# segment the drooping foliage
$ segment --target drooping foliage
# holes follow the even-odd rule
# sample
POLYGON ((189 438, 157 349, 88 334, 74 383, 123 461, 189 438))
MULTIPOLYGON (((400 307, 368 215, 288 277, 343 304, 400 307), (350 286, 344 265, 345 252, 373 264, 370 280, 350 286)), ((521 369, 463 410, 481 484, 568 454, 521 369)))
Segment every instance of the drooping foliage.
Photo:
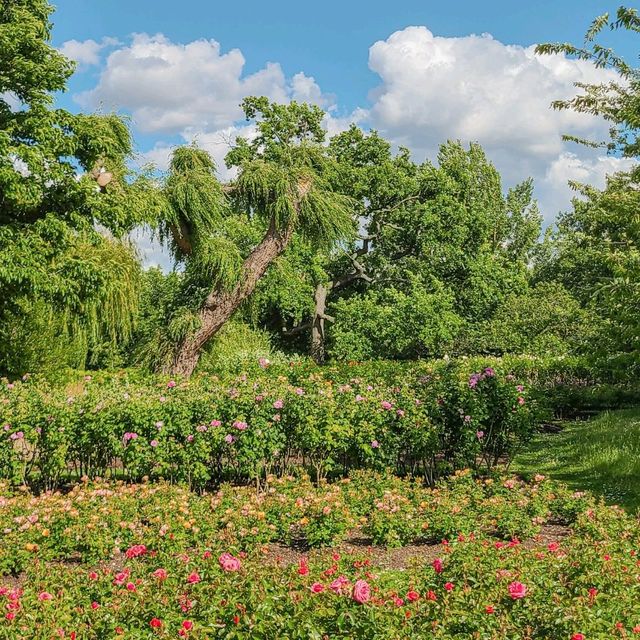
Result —
POLYGON ((139 267, 128 245, 116 240, 153 210, 151 184, 144 178, 131 182, 125 163, 132 150, 129 132, 123 120, 114 115, 76 115, 53 107, 53 92, 64 90, 74 66, 50 45, 51 26, 49 18, 52 8, 45 0, 19 0, 1 5, 0 18, 0 321, 5 330, 0 341, 0 370, 22 373, 27 362, 20 364, 21 343, 15 341, 8 327, 23 327, 25 313, 57 318, 60 329, 77 335, 83 344, 97 343, 103 338, 126 337, 132 323, 139 267))

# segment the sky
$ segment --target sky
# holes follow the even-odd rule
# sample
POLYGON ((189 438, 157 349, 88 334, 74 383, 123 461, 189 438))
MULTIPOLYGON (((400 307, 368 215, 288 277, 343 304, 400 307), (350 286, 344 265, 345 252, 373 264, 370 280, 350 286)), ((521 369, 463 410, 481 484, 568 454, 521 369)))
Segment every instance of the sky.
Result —
MULTIPOLYGON (((320 3, 246 1, 235 3, 206 0, 57 0, 54 16, 53 44, 79 64, 67 93, 59 97, 60 105, 75 111, 115 110, 130 117, 140 164, 152 162, 165 169, 173 146, 194 140, 211 152, 219 166, 222 180, 230 177, 222 159, 236 135, 252 135, 252 125, 243 121, 239 104, 245 95, 266 95, 275 101, 302 100, 317 103, 328 112, 324 125, 332 135, 354 122, 365 129, 375 128, 396 145, 408 146, 416 161, 436 160, 438 146, 449 139, 480 142, 502 175, 505 189, 531 176, 546 224, 551 224, 559 212, 570 207, 569 179, 603 186, 605 174, 628 167, 628 161, 561 140, 562 133, 605 140, 608 126, 598 118, 550 109, 550 102, 575 95, 574 82, 615 81, 614 73, 562 56, 537 56, 532 49, 537 42, 580 42, 591 20, 605 11, 614 12, 618 4, 604 0, 538 0, 534 2, 487 0, 366 2, 326 0, 320 3)), ((144 233, 136 235, 146 264, 169 265, 167 253, 144 233)), ((607 33, 603 41, 637 65, 637 48, 628 33, 607 33)))

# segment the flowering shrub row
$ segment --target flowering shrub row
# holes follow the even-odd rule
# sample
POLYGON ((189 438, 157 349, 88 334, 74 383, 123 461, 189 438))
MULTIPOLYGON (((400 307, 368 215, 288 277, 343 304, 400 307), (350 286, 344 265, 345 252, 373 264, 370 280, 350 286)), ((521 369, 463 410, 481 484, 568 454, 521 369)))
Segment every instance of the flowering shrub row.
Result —
POLYGON ((137 481, 145 477, 186 482, 196 488, 227 480, 237 482, 263 479, 269 473, 283 474, 300 465, 319 478, 346 474, 351 468, 394 469, 399 473, 421 476, 433 483, 437 476, 465 466, 493 467, 532 434, 538 416, 528 390, 509 370, 496 364, 459 361, 411 369, 383 367, 377 375, 366 366, 367 377, 358 375, 357 366, 345 381, 344 370, 303 367, 272 371, 266 362, 258 372, 222 379, 206 375, 185 382, 153 379, 139 380, 128 374, 85 379, 62 388, 52 388, 29 379, 0 385, 0 476, 17 483, 36 483, 50 489, 71 478, 115 475, 137 481))
POLYGON ((572 494, 540 477, 531 486, 509 478, 476 481, 464 472, 434 490, 412 497, 417 488, 409 482, 363 474, 333 487, 314 489, 306 482, 281 479, 253 502, 248 489, 235 494, 229 489, 210 496, 197 496, 169 485, 90 485, 77 487, 69 495, 49 494, 38 497, 5 491, 0 511, 4 560, 10 552, 26 548, 31 558, 18 580, 0 577, 0 638, 50 639, 253 638, 288 638, 292 640, 332 638, 370 639, 543 638, 574 640, 636 637, 640 632, 640 530, 636 521, 618 509, 597 504, 588 496, 572 494), (389 493, 412 496, 408 503, 398 502, 392 518, 399 523, 424 501, 428 513, 449 511, 452 530, 436 552, 402 570, 382 569, 368 548, 356 553, 336 549, 314 552, 283 565, 261 539, 239 535, 250 521, 268 521, 276 512, 257 499, 283 501, 282 511, 292 510, 325 492, 336 491, 344 507, 364 510, 368 501, 383 502, 389 493), (488 518, 502 519, 510 514, 539 523, 561 516, 572 519, 572 533, 561 539, 497 537, 488 518), (46 560, 64 557, 74 544, 82 562, 54 564, 46 560), (101 562, 82 552, 83 540, 102 546, 101 562), (469 509, 488 513, 475 524, 464 513, 469 509))
POLYGON ((308 547, 327 546, 348 538, 365 539, 377 545, 399 546, 411 543, 432 543, 463 533, 477 532, 502 538, 532 536, 550 519, 571 522, 588 503, 584 497, 566 493, 548 481, 525 485, 513 479, 487 478, 476 481, 468 471, 460 471, 431 490, 416 482, 370 472, 358 472, 338 482, 313 485, 308 478, 269 477, 265 490, 225 485, 212 495, 198 495, 182 487, 160 483, 137 485, 114 484, 78 485, 66 494, 48 492, 37 497, 21 491, 0 498, 0 529, 3 543, 0 547, 0 572, 17 574, 35 560, 75 560, 94 562, 143 541, 156 550, 168 553, 212 543, 236 550, 273 542, 301 544, 308 547))

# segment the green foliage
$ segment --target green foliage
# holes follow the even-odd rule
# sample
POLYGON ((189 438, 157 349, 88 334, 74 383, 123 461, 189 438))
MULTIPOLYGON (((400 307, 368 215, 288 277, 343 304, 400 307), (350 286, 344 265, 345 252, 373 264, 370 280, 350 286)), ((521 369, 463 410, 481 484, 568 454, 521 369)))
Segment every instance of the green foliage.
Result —
POLYGON ((0 323, 4 328, 1 369, 15 374, 24 373, 28 364, 54 365, 50 353, 68 348, 74 354, 60 360, 61 364, 73 362, 84 353, 83 366, 94 346, 125 338, 130 333, 136 306, 139 268, 130 246, 117 240, 148 214, 145 203, 153 204, 149 182, 144 175, 133 181, 125 165, 132 151, 128 126, 116 115, 76 115, 52 107, 54 92, 64 90, 74 66, 50 45, 50 5, 44 0, 24 0, 4 4, 0 12, 0 258, 0 323), (29 325, 36 331, 48 317, 52 319, 50 332, 27 334, 29 325), (36 313, 33 323, 24 321, 24 313, 36 313), (60 344, 54 344, 53 326, 60 334, 60 344), (17 329, 22 341, 11 340, 17 329), (35 354, 37 348, 44 352, 39 359, 35 354), (43 341, 36 347, 40 335, 43 341))
POLYGON ((458 351, 469 353, 491 353, 497 355, 508 353, 524 353, 541 356, 547 354, 561 355, 591 350, 591 344, 598 334, 599 322, 597 316, 582 308, 579 302, 560 283, 542 283, 535 287, 526 289, 521 293, 512 293, 503 300, 490 320, 469 327, 456 345, 458 351))
POLYGON ((0 423, 8 425, 0 439, 0 454, 6 462, 0 477, 52 487, 74 472, 91 476, 122 475, 133 480, 145 476, 183 481, 202 487, 222 480, 245 481, 263 477, 270 472, 284 473, 302 465, 319 478, 347 473, 352 468, 390 468, 422 476, 432 483, 439 474, 482 462, 490 468, 530 436, 539 417, 534 402, 525 401, 525 391, 512 376, 485 366, 478 373, 477 362, 436 362, 414 370, 396 365, 361 370, 348 367, 343 371, 291 365, 274 366, 264 357, 253 364, 256 373, 224 376, 220 365, 229 365, 229 345, 238 363, 238 340, 257 340, 243 328, 221 335, 208 361, 215 375, 203 375, 181 384, 156 378, 139 381, 134 376, 97 374, 60 388, 29 380, 1 386, 0 423))
POLYGON ((333 357, 340 360, 395 359, 413 359, 423 357, 442 357, 453 345, 454 339, 462 323, 458 315, 454 312, 452 296, 444 291, 430 292, 417 285, 407 293, 391 287, 378 291, 370 291, 363 295, 356 295, 337 301, 330 309, 336 316, 336 323, 332 326, 330 352, 333 357))

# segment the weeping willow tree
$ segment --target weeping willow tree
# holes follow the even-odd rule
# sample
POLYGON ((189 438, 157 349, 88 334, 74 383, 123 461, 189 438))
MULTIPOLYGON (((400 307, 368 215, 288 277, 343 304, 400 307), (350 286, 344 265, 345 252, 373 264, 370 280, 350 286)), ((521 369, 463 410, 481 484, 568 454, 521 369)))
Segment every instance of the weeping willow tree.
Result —
POLYGON ((174 374, 189 376, 194 371, 204 347, 251 294, 270 266, 287 249, 295 233, 316 245, 330 246, 352 235, 356 228, 351 200, 332 191, 328 182, 332 162, 323 146, 324 134, 321 124, 324 113, 317 107, 293 102, 287 105, 271 104, 267 98, 246 98, 242 104, 247 118, 256 122, 257 135, 251 142, 240 137, 226 159, 227 167, 237 169, 237 178, 226 184, 217 181, 214 162, 206 152, 193 146, 180 148, 174 152, 164 190, 169 212, 161 221, 159 228, 160 236, 168 240, 176 261, 185 267, 181 293, 183 302, 174 310, 165 333, 165 344, 173 343, 162 368, 174 374))
MULTIPOLYGON (((137 261, 129 246, 119 240, 138 223, 159 216, 156 207, 164 204, 148 178, 131 176, 126 163, 132 152, 130 132, 122 119, 114 115, 73 114, 53 106, 55 92, 64 91, 75 65, 50 45, 52 8, 46 0, 16 0, 0 5, 0 328, 0 372, 15 374, 25 371, 24 345, 43 336, 42 327, 53 327, 61 341, 73 338, 86 345, 104 338, 114 341, 129 333, 133 315, 139 271, 137 261), (24 334, 30 325, 34 332, 28 336, 24 334)), ((41 343, 43 353, 52 345, 41 343)))

